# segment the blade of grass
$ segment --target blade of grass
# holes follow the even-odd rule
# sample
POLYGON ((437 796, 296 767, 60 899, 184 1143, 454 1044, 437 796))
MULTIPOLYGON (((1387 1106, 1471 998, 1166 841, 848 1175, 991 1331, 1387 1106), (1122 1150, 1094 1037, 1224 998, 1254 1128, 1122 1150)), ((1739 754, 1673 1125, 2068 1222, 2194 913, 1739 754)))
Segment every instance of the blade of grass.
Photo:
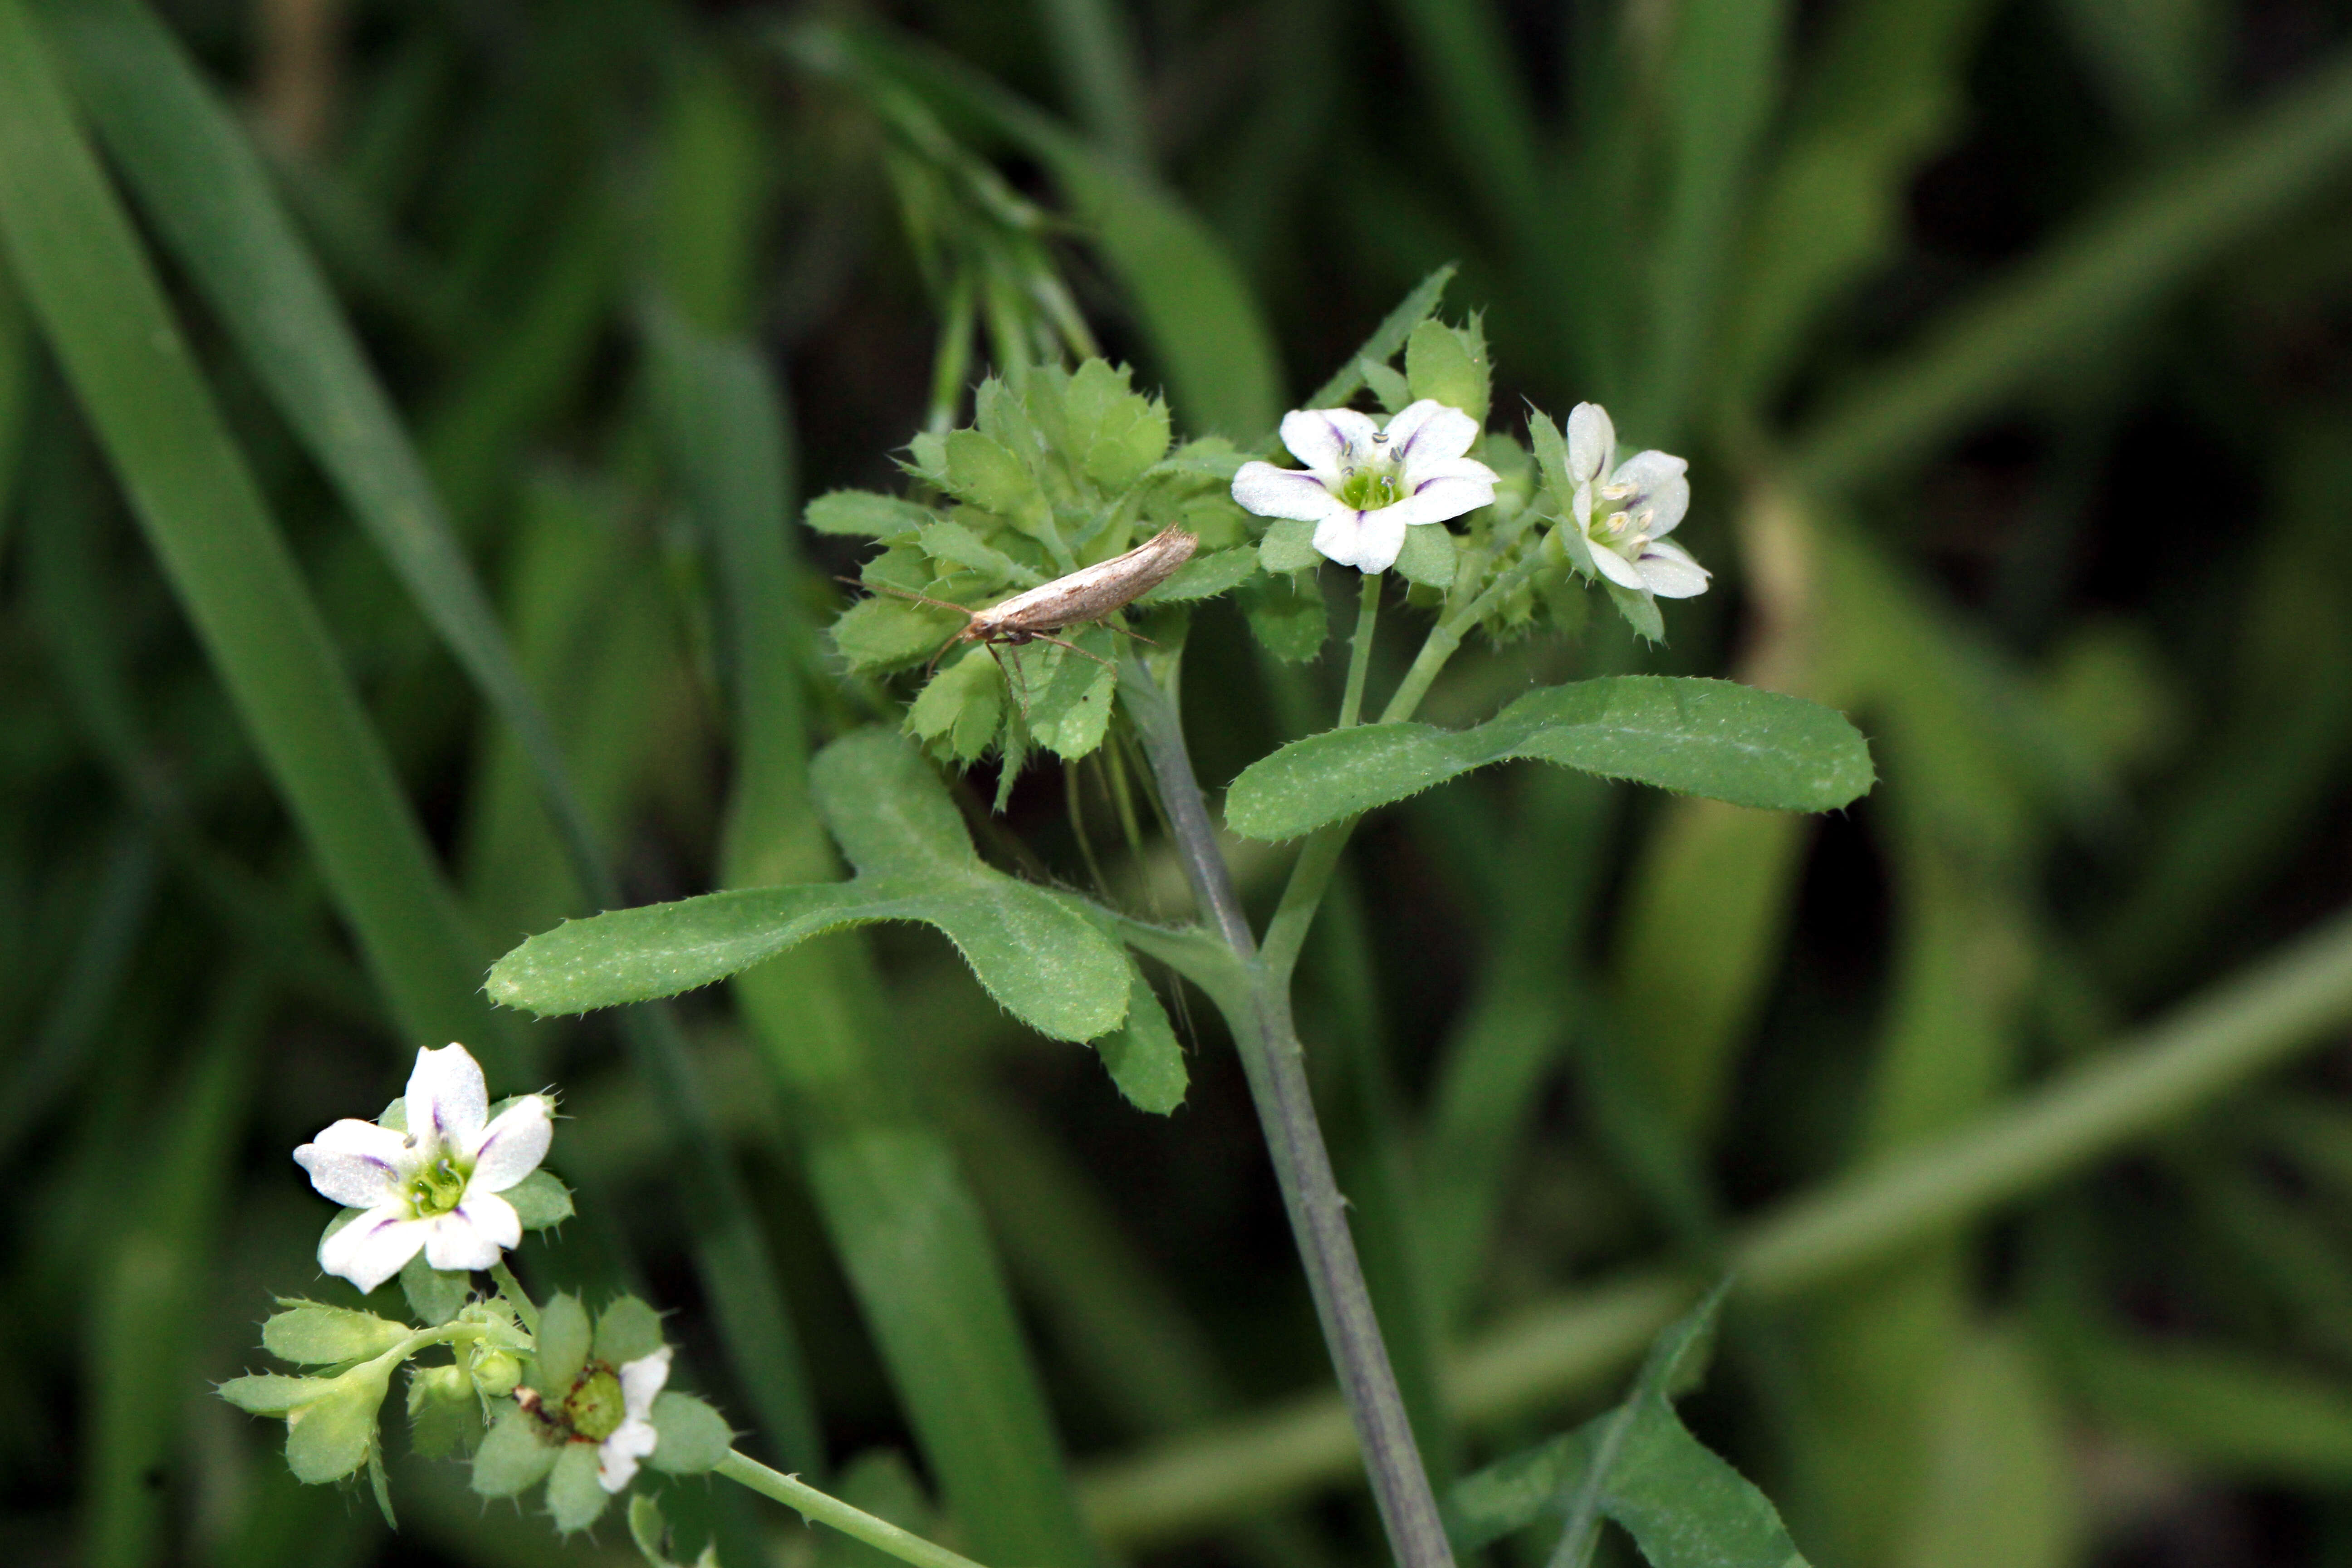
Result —
POLYGON ((1040 0, 1039 8, 1065 89, 1079 121, 1106 154, 1139 171, 1151 164, 1144 86, 1129 25, 1121 9, 1102 0, 1040 0))
POLYGON ((476 1041, 503 1077, 521 1078, 520 1039, 492 1016, 478 988, 480 970, 447 889, 284 542, 191 357, 126 216, 75 124, 47 44, 17 0, 0 0, 0 228, 14 270, 211 658, 314 853, 404 1039, 476 1041))
POLYGON ((1923 451, 2012 395, 2028 380, 2088 351, 2230 246, 2242 241, 2311 196, 2352 157, 2352 52, 2313 71, 2210 145, 2161 172, 2047 246, 1978 297, 1953 308, 1911 350, 1858 381, 1802 428, 1789 446, 1794 477, 1816 492, 1836 492, 1867 482, 1923 451))
MULTIPOLYGON (((2100 1056, 1912 1154, 1843 1177, 1786 1204, 1743 1229, 1731 1254, 1743 1295, 1768 1300, 1800 1295, 1959 1226, 2174 1121, 2352 1020, 2352 917, 2340 917, 2116 1043, 2100 1056)), ((1081 1482, 1089 1519, 1107 1543, 1134 1547, 1165 1541, 1352 1474, 1360 1461, 1343 1406, 1326 1394, 1090 1469, 1081 1482)), ((1634 1356, 1699 1290, 1681 1275, 1648 1271, 1519 1312, 1462 1352, 1448 1370, 1454 1407, 1465 1424, 1486 1426, 1545 1411, 1595 1387, 1616 1367, 1634 1356)))
MULTIPOLYGON (((1092 1562, 1045 1402, 982 1217, 943 1140, 914 1112, 902 1066, 886 1053, 888 1013, 882 981, 861 938, 847 934, 812 942, 735 978, 731 988, 757 1044, 796 1109, 811 1188, 926 1457, 975 1554, 984 1561, 1084 1568, 1092 1562)), ((780 391, 747 348, 698 334, 669 315, 656 315, 646 337, 670 455, 710 534, 728 633, 737 765, 720 854, 722 880, 730 888, 833 879, 838 869, 810 799, 807 721, 797 680, 809 628, 795 623, 803 599, 789 531, 791 469, 780 391)))

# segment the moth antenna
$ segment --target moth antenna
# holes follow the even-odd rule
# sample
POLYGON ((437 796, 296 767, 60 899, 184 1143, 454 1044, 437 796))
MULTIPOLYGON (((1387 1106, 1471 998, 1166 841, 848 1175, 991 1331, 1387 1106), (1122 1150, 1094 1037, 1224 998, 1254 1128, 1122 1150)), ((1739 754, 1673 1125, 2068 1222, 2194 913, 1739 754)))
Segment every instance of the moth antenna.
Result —
POLYGON ((843 576, 836 576, 835 580, 854 587, 861 588, 871 594, 882 594, 927 605, 968 616, 973 614, 967 606, 942 600, 887 584, 870 584, 843 576))

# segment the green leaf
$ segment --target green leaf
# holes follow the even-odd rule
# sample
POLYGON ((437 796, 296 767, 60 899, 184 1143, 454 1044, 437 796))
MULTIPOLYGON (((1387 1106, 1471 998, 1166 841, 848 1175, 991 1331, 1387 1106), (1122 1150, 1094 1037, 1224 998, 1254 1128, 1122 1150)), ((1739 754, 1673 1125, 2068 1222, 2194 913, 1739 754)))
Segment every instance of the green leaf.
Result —
POLYGON ((544 1395, 560 1399, 568 1393, 587 1362, 591 1344, 591 1328, 587 1314, 579 1299, 568 1293, 558 1293, 542 1306, 530 1385, 544 1395))
POLYGON ((388 1389, 389 1368, 344 1374, 324 1395, 295 1406, 288 1415, 287 1460, 296 1478, 306 1484, 325 1484, 353 1474, 365 1463, 377 1440, 377 1414, 388 1389))
POLYGON ((1306 737, 1254 763, 1234 781, 1226 800, 1227 823, 1238 833, 1263 839, 1292 838, 1499 761, 1523 758, 1551 762, 1593 773, 1766 809, 1824 812, 1845 805, 1868 789, 1874 775, 1865 742, 1840 714, 1809 701, 1722 681, 1636 676, 1598 679, 1528 693, 1485 723, 1457 733, 1412 722, 1367 725, 1306 737))
POLYGON ((1317 568, 1322 558, 1312 543, 1316 524, 1300 520, 1281 518, 1272 522, 1259 544, 1259 559, 1265 571, 1276 574, 1289 574, 1317 568))
POLYGON ((593 1335, 593 1356, 614 1366, 647 1356, 661 1349, 664 1342, 660 1316, 651 1306, 635 1296, 624 1295, 614 1300, 598 1318, 593 1335))
POLYGON ((439 1326, 452 1321, 472 1294, 472 1280, 470 1273, 436 1270, 428 1265, 422 1251, 405 1264, 397 1277, 412 1312, 426 1326, 439 1326))
POLYGON ((918 604, 891 595, 877 595, 854 605, 832 624, 831 637, 851 670, 896 668, 920 663, 929 658, 970 620, 966 613, 918 604))
POLYGON ((655 1468, 672 1474, 703 1473, 714 1468, 725 1458, 732 1445, 733 1434, 718 1411, 701 1399, 674 1391, 665 1391, 656 1398, 650 1416, 659 1435, 658 1445, 648 1461, 655 1468))
POLYGON ((1256 549, 1245 548, 1222 551, 1197 556, 1184 564, 1176 574, 1137 601, 1139 608, 1164 604, 1193 602, 1216 597, 1231 591, 1256 573, 1261 563, 1263 545, 1256 549))
POLYGON ((951 430, 946 437, 949 489, 960 498, 992 512, 1009 516, 1037 495, 1035 480, 1018 457, 997 440, 975 428, 951 430))
POLYGON ((928 524, 920 531, 920 548, 934 559, 1024 586, 1035 586, 1045 580, 1041 574, 989 545, 962 522, 950 521, 928 524))
POLYGON ((1489 408, 1491 368, 1482 329, 1475 317, 1469 329, 1458 329, 1435 320, 1425 320, 1413 329, 1406 349, 1406 377, 1413 399, 1432 399, 1465 412, 1483 427, 1489 408))
POLYGON ((982 758, 994 739, 1004 714, 1004 684, 995 658, 986 649, 974 647, 940 671, 919 692, 908 710, 908 728, 925 741, 945 740, 950 753, 960 763, 971 763, 982 758))
POLYGON ((366 1359, 388 1350, 410 1333, 409 1326, 354 1310, 281 1299, 280 1305, 290 1309, 272 1315, 262 1326, 263 1346, 279 1359, 299 1364, 326 1364, 366 1359))
POLYGON ((1360 357, 1355 366, 1362 382, 1388 415, 1399 413, 1413 400, 1411 384, 1406 375, 1387 363, 1360 357))
POLYGON ((1095 627, 1072 640, 1097 657, 1091 658, 1055 647, 1034 647, 1007 652, 1020 680, 1033 679, 1031 670, 1041 665, 1048 671, 1031 700, 1026 721, 1032 736, 1066 762, 1084 757, 1098 748, 1107 733, 1117 681, 1116 668, 1102 659, 1112 651, 1110 633, 1095 627))
POLYGON ((470 1487, 484 1497, 509 1497, 519 1494, 545 1477, 555 1463, 562 1446, 546 1438, 538 1422, 517 1406, 509 1405, 492 1426, 473 1455, 470 1487))
POLYGON ((1458 543, 1454 537, 1441 522, 1408 527, 1394 568, 1409 582, 1442 591, 1450 588, 1454 583, 1458 556, 1458 543))
POLYGON ((550 1228, 572 1217, 575 1212, 572 1194, 559 1179, 543 1169, 533 1171, 514 1186, 500 1194, 516 1210, 522 1228, 527 1232, 550 1228))
POLYGON ((1274 574, 1250 581, 1240 591, 1241 602, 1254 635, 1272 654, 1289 662, 1304 662, 1318 657, 1329 631, 1318 576, 1313 571, 1274 574))
POLYGON ((222 1399, 252 1415, 283 1418, 294 1408, 325 1394, 334 1386, 334 1379, 280 1374, 249 1374, 223 1382, 215 1391, 222 1399))
POLYGON ((840 490, 822 495, 810 501, 803 511, 803 523, 813 531, 824 534, 894 539, 911 534, 934 521, 933 515, 925 508, 899 498, 865 490, 840 490))
POLYGON ((979 861, 951 801, 919 754, 895 735, 877 730, 845 738, 821 753, 812 771, 820 811, 859 874, 853 881, 726 892, 571 921, 525 942, 493 966, 488 987, 498 1000, 546 1016, 677 994, 727 977, 825 931, 882 921, 912 920, 934 925, 950 939, 992 995, 1026 1023, 1052 1037, 1086 1041, 1114 1028, 1126 1013, 1127 963, 1118 947, 1044 890, 995 871, 979 861))
POLYGON ((559 1532, 568 1535, 590 1527, 601 1515, 611 1498, 598 1479, 599 1447, 593 1443, 568 1443, 556 1457, 549 1474, 546 1496, 550 1513, 559 1532))
POLYGON ((1189 1080, 1181 1047, 1163 1007, 1139 967, 1131 972, 1126 1024, 1093 1043, 1120 1095, 1139 1110, 1156 1114, 1170 1114, 1183 1101, 1189 1080))

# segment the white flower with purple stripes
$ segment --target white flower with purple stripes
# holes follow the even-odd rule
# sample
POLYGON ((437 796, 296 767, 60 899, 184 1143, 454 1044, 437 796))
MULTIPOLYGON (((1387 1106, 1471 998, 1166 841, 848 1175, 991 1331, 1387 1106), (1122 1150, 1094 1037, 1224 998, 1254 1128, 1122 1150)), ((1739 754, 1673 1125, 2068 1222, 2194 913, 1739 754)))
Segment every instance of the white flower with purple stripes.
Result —
POLYGON ((502 1194, 539 1166, 551 1140, 551 1105, 543 1095, 523 1095, 491 1120, 483 1072, 461 1045, 419 1050, 404 1100, 404 1127, 341 1119, 293 1153, 320 1194, 360 1212, 320 1240, 320 1267, 370 1292, 395 1274, 421 1251, 436 1270, 467 1271, 488 1268, 521 1240, 520 1216, 502 1194))
POLYGON ((1343 408, 1294 411, 1285 416, 1279 430, 1284 444, 1307 468, 1295 471, 1258 460, 1243 465, 1231 487, 1234 501, 1255 514, 1314 522, 1313 547, 1328 559, 1367 574, 1385 571, 1396 561, 1409 526, 1441 522, 1493 502, 1497 474, 1465 455, 1481 432, 1476 422, 1458 409, 1424 398, 1400 411, 1383 429, 1363 413, 1343 408))
POLYGON ((1595 569, 1624 589, 1673 598, 1695 596, 1706 589, 1710 574, 1679 546, 1664 540, 1683 520, 1690 501, 1685 458, 1647 449, 1614 465, 1615 432, 1608 413, 1594 403, 1575 405, 1568 423, 1567 439, 1575 521, 1591 547, 1595 569))

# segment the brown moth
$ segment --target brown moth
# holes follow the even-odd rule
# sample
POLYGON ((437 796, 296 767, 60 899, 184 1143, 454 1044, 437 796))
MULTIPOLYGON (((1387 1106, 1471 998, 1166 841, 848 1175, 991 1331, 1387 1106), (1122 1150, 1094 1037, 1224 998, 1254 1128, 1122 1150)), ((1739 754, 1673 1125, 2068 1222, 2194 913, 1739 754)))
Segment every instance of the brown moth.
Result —
POLYGON ((1084 623, 1101 621, 1167 580, 1195 553, 1198 536, 1180 527, 1172 526, 1128 552, 1024 591, 992 605, 975 610, 881 584, 881 591, 936 607, 967 615, 970 621, 934 653, 929 668, 934 668, 944 654, 961 643, 986 645, 993 657, 998 647, 1044 641, 1108 666, 1109 662, 1053 634, 1084 623))

